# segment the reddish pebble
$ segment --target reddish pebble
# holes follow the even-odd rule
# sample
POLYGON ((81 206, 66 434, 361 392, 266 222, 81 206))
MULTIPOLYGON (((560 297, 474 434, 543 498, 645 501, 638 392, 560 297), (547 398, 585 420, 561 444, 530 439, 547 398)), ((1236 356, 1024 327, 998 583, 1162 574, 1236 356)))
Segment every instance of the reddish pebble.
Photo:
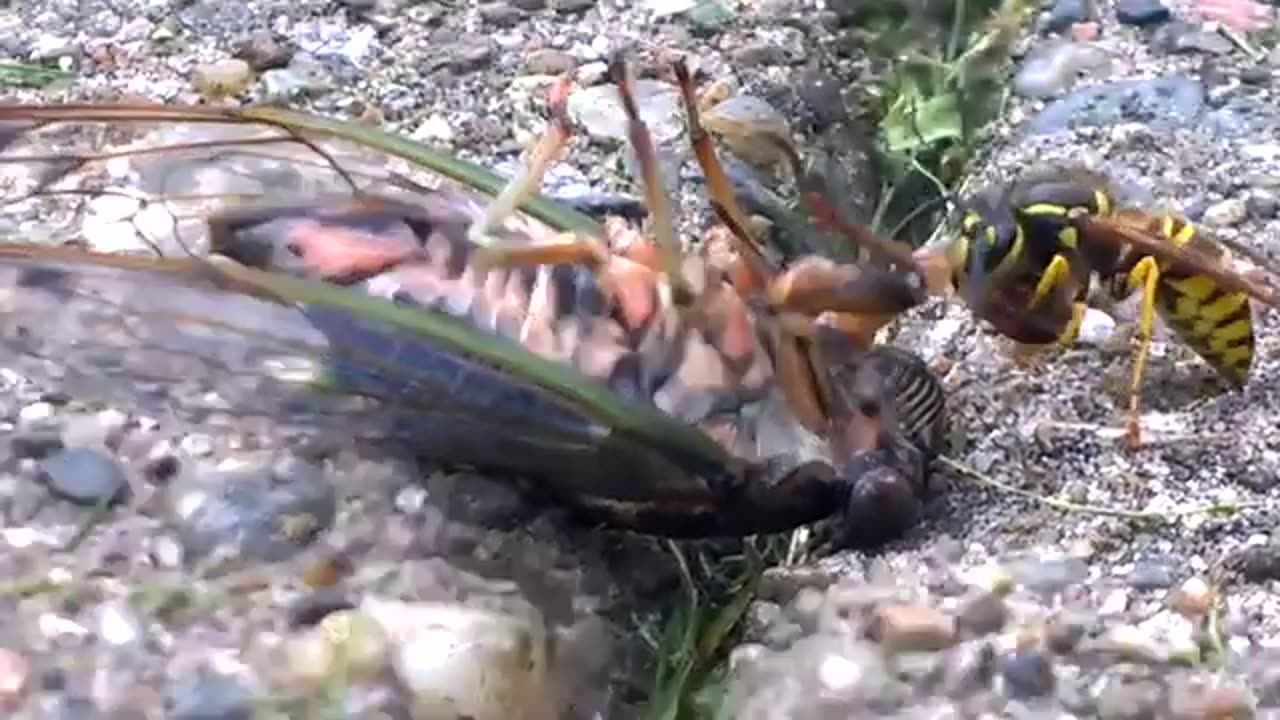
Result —
POLYGON ((1097 23, 1091 21, 1074 24, 1070 30, 1070 34, 1073 40, 1077 42, 1086 42, 1091 41, 1097 38, 1099 34, 1099 27, 1097 23))
POLYGON ((21 704, 23 691, 26 685, 31 672, 30 663, 20 654, 11 650, 0 648, 0 711, 7 712, 15 712, 21 704))

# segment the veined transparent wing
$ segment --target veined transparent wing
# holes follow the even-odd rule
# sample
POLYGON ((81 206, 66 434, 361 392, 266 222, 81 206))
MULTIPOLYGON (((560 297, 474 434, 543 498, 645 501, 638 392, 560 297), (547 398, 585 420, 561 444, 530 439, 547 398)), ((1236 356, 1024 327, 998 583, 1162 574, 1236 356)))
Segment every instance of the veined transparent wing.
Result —
MULTIPOLYGON (((491 174, 379 132, 275 109, 66 106, 0 106, 0 250, 4 315, 0 365, 75 393, 191 420, 296 424, 302 432, 321 427, 410 443, 415 451, 446 463, 483 457, 491 468, 562 477, 565 485, 616 498, 706 492, 706 485, 691 478, 724 472, 727 454, 705 436, 644 403, 628 403, 568 368, 452 318, 320 282, 209 260, 211 216, 248 213, 260 219, 275 208, 326 208, 373 198, 410 207, 436 224, 466 222, 504 182, 491 174), (651 482, 637 485, 633 475, 599 472, 601 464, 634 468, 651 482)), ((537 198, 506 224, 507 235, 551 233, 551 227, 592 231, 593 220, 537 198)), ((393 246, 422 231, 410 221, 377 226, 378 237, 393 246)), ((282 210, 281 238, 297 229, 282 210)))

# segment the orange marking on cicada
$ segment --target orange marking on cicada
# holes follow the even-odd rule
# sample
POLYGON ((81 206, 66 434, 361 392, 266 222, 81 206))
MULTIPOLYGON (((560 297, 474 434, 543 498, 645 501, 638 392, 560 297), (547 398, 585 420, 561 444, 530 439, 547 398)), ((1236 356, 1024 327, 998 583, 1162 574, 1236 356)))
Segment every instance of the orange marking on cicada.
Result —
POLYGON ((775 353, 775 377, 788 406, 801 424, 816 435, 825 436, 829 428, 829 415, 813 372, 812 357, 788 330, 779 323, 770 328, 771 340, 775 353))
POLYGON ((409 260, 423 256, 422 250, 407 243, 344 227, 322 223, 314 220, 297 220, 287 230, 288 249, 303 260, 309 272, 319 279, 335 282, 352 282, 384 272, 409 260))
POLYGON ((751 311, 740 295, 731 288, 722 284, 708 293, 704 313, 715 321, 711 331, 713 342, 717 348, 733 366, 737 367, 749 360, 756 351, 757 335, 751 311))
POLYGON ((614 256, 599 272, 600 281, 606 294, 614 305, 623 325, 630 330, 638 330, 645 327, 651 321, 658 309, 656 288, 659 280, 650 268, 623 257, 614 256))
POLYGON ((604 222, 604 226, 611 250, 617 254, 658 272, 662 272, 662 259, 657 244, 627 224, 623 218, 609 215, 604 222))
POLYGON ((763 292, 766 287, 738 253, 736 247, 736 239, 731 230, 723 226, 715 226, 709 232, 704 241, 704 250, 712 266, 724 276, 725 280, 741 294, 745 296, 763 292))

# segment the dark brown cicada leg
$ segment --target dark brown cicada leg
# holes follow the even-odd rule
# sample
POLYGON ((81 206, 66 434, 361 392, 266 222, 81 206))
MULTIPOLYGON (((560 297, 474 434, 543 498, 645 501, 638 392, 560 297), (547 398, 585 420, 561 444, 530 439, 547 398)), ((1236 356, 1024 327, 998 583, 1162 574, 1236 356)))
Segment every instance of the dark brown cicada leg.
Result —
MULTIPOLYGON (((891 319, 924 299, 914 288, 920 284, 907 272, 892 272, 839 265, 818 257, 804 257, 784 271, 771 264, 758 240, 752 236, 746 214, 738 204, 727 176, 718 160, 711 138, 701 122, 691 76, 684 61, 674 63, 674 72, 682 93, 692 145, 707 184, 713 207, 720 221, 730 230, 737 241, 735 249, 757 287, 764 287, 771 306, 781 311, 805 312, 814 315, 828 313, 827 324, 848 334, 859 346, 870 347, 876 331, 891 319)), ((802 187, 810 197, 808 205, 820 209, 819 218, 845 232, 859 245, 889 255, 906 268, 916 267, 909 248, 878 237, 861 227, 847 227, 825 199, 823 183, 814 178, 803 178, 802 187)), ((778 145, 790 159, 798 178, 804 173, 798 153, 787 138, 774 137, 768 132, 764 140, 778 145)))
POLYGON ((775 313, 771 339, 777 379, 792 410, 810 430, 827 437, 832 431, 834 392, 828 379, 827 362, 813 337, 820 328, 835 329, 848 336, 861 351, 871 346, 876 332, 893 317, 918 303, 922 298, 911 290, 910 279, 903 274, 839 265, 811 256, 784 270, 775 266, 751 231, 751 224, 737 202, 709 135, 702 124, 692 79, 685 63, 680 59, 672 67, 683 98, 691 144, 706 182, 714 211, 734 242, 731 250, 741 274, 727 273, 745 297, 761 297, 775 313), (814 322, 819 315, 826 322, 814 322))

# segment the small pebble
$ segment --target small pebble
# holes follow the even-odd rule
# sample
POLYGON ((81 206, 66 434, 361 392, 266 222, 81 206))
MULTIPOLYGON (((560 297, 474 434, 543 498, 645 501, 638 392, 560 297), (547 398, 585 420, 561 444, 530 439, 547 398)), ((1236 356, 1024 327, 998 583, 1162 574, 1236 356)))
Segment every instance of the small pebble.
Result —
POLYGON ((250 720, 254 711, 254 697, 238 678, 202 667, 171 680, 165 692, 166 717, 170 720, 250 720))
POLYGON ((953 619, 935 608, 925 606, 903 605, 890 605, 879 608, 875 613, 871 634, 889 652, 939 650, 954 644, 956 637, 956 627, 953 619))
POLYGON ((1169 603, 1171 607, 1186 617, 1193 619, 1203 617, 1212 606, 1214 599, 1214 594, 1211 587, 1199 577, 1192 577, 1183 582, 1170 596, 1169 603))
POLYGON ((1166 564, 1149 562, 1138 562, 1129 574, 1128 581, 1131 587, 1138 590, 1164 589, 1170 587, 1174 583, 1173 569, 1166 564))
POLYGON ((1052 3, 1044 21, 1043 28, 1046 32, 1057 33, 1065 31, 1075 24, 1084 22, 1090 18, 1090 3, 1086 0, 1057 0, 1052 3))
POLYGON ((1143 27, 1166 22, 1171 18, 1171 11, 1162 0, 1118 0, 1115 7, 1116 17, 1121 23, 1143 27))
POLYGON ((55 495, 75 503, 88 506, 95 506, 101 503, 117 503, 127 499, 129 492, 129 484, 123 468, 115 458, 104 451, 92 448, 67 448, 39 462, 41 478, 55 495))
POLYGON ((1276 217, 1280 212, 1280 201, 1274 192, 1259 189, 1250 191, 1245 199, 1246 212, 1249 218, 1257 220, 1268 220, 1276 217))
POLYGON ((247 61, 237 58, 233 58, 212 63, 208 63, 197 66, 192 74, 192 86, 203 96, 210 99, 219 99, 237 95, 247 89, 253 77, 253 69, 247 61))
POLYGON ((1004 602, 1000 595, 993 593, 983 593, 975 597, 971 598, 962 604, 958 612, 957 621, 961 628, 976 635, 983 635, 999 631, 1003 626, 1008 616, 1008 612, 1004 602))
POLYGON ((1210 205, 1205 211, 1203 220, 1205 224, 1218 227, 1228 227, 1238 225, 1248 217, 1245 201, 1239 198, 1228 198, 1210 205))
POLYGON ((1046 654, 1037 650, 1031 649, 1016 651, 1002 662, 1001 672, 1008 694, 1015 698, 1029 698, 1046 696, 1052 693, 1055 685, 1055 677, 1052 659, 1046 654))
POLYGON ((0 647, 0 711, 9 712, 15 712, 21 704, 22 696, 31 675, 31 665, 23 655, 12 650, 0 647))

